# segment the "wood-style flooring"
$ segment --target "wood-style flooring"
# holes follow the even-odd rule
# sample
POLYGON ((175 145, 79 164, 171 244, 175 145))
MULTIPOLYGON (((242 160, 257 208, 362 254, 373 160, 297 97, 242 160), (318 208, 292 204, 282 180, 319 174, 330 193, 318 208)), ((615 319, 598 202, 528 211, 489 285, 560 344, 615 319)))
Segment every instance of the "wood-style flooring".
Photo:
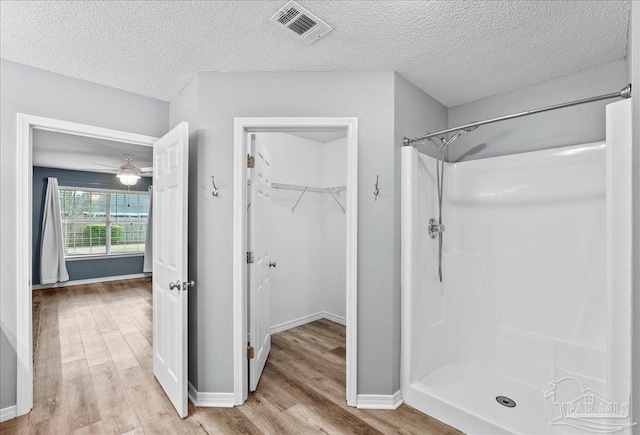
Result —
POLYGON ((362 433, 409 434, 452 434, 458 431, 404 404, 394 411, 363 410, 347 407, 345 399, 345 327, 323 319, 272 336, 272 349, 257 391, 251 394, 245 405, 229 409, 189 407, 189 417, 181 421, 152 373, 152 312, 150 279, 139 279, 35 291, 33 296, 34 366, 34 408, 29 414, 0 424, 0 434, 120 434, 124 433, 175 434, 191 433, 204 434, 347 434, 362 433))

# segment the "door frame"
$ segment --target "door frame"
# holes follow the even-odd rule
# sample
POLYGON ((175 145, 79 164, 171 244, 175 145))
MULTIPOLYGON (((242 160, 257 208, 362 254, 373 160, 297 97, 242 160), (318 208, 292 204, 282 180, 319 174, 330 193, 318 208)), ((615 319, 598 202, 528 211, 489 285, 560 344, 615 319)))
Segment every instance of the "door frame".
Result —
POLYGON ((346 220, 346 398, 348 406, 356 406, 357 402, 357 242, 358 222, 357 218, 358 190, 358 120, 354 117, 235 117, 234 122, 234 189, 233 212, 233 324, 234 386, 234 405, 242 405, 248 396, 247 323, 248 316, 247 297, 247 266, 246 262, 247 220, 246 212, 247 206, 246 176, 248 147, 245 138, 249 132, 283 132, 308 129, 343 128, 347 130, 347 183, 346 220))
POLYGON ((37 129, 74 135, 152 147, 159 138, 116 130, 26 114, 17 113, 16 144, 17 170, 16 177, 16 300, 16 352, 17 356, 16 391, 16 416, 28 413, 33 408, 33 363, 32 320, 32 210, 32 179, 33 175, 32 148, 33 129, 37 129))

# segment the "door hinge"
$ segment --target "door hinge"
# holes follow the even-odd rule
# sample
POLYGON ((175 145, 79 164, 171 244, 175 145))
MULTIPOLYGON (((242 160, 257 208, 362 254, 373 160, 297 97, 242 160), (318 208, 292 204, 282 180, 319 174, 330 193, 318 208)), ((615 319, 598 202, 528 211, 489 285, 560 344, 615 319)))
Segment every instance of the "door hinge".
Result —
POLYGON ((247 359, 253 359, 254 357, 254 347, 248 347, 247 350, 247 359))
POLYGON ((250 168, 254 168, 255 164, 255 160, 254 156, 247 155, 247 167, 250 168))
POLYGON ((252 252, 247 252, 246 255, 246 260, 247 264, 251 264, 254 263, 254 257, 252 252))

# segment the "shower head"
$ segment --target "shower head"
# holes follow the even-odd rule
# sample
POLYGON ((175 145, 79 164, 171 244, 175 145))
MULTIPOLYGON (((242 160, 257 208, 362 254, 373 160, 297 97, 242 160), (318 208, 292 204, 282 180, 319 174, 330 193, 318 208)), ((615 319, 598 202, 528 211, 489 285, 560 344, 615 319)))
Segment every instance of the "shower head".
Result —
POLYGON ((631 93, 632 85, 630 84, 629 83, 626 87, 621 90, 620 95, 621 98, 626 99, 631 97, 631 93))

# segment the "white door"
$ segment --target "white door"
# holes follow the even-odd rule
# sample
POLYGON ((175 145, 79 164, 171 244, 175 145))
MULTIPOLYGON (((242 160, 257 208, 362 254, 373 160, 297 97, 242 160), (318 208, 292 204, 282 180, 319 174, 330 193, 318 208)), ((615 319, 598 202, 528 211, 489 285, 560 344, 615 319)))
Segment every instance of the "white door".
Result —
POLYGON ((254 350, 254 356, 249 362, 249 381, 250 391, 255 391, 266 362, 271 347, 270 326, 270 264, 271 260, 269 246, 271 191, 271 181, 270 177, 271 159, 265 148, 256 137, 254 149, 255 166, 251 171, 251 185, 249 215, 249 250, 253 255, 253 263, 248 263, 249 275, 249 329, 250 335, 249 344, 254 350))
POLYGON ((188 145, 188 123, 182 122, 153 145, 153 211, 152 216, 153 286, 153 372, 182 419, 188 415, 187 393, 187 312, 189 280, 187 276, 187 233, 188 145))

